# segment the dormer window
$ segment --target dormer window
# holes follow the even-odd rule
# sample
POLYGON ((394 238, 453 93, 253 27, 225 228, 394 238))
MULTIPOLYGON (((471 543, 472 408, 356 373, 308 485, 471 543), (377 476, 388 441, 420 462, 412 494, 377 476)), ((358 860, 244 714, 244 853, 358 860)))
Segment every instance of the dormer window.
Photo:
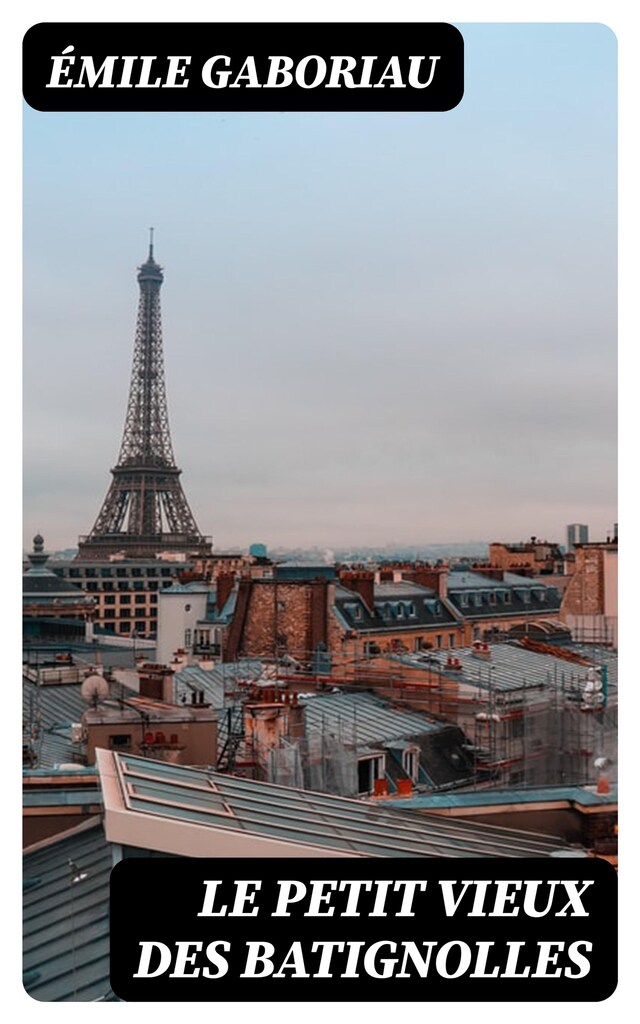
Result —
POLYGON ((402 754, 402 767, 408 777, 415 783, 418 779, 420 755, 420 749, 416 746, 405 749, 402 754))

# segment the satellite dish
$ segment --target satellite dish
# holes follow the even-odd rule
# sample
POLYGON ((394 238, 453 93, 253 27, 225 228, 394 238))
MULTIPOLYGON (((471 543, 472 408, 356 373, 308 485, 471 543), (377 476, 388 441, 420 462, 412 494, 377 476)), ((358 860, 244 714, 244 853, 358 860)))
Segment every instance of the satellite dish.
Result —
POLYGON ((81 695, 86 703, 91 704, 95 707, 101 701, 107 698, 109 694, 109 686, 106 680, 100 675, 94 674, 87 677, 81 685, 81 695))

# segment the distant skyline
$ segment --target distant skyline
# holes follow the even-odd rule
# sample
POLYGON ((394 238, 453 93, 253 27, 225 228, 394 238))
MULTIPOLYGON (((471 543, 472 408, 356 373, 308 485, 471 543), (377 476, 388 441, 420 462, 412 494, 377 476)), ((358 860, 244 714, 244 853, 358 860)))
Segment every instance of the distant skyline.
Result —
POLYGON ((616 46, 614 34, 601 25, 459 25, 465 39, 466 89, 461 106, 446 114, 43 114, 25 107, 24 547, 40 529, 49 549, 72 547, 93 525, 117 458, 127 401, 137 302, 136 266, 146 258, 149 224, 156 228, 155 254, 165 271, 162 299, 168 402, 173 442, 184 488, 200 528, 221 550, 262 541, 273 547, 422 545, 480 540, 524 540, 533 534, 565 544, 568 523, 588 523, 591 540, 604 539, 616 520, 616 46))

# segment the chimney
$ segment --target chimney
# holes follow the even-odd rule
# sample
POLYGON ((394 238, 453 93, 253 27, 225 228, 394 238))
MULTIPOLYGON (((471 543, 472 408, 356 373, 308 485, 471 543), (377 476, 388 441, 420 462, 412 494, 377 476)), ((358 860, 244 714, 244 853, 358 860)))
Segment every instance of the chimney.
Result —
POLYGON ((405 578, 414 582, 419 585, 427 587, 435 591, 439 598, 447 598, 448 566, 437 566, 429 567, 425 566, 414 569, 409 573, 405 573, 405 578))
POLYGON ((148 663, 141 666, 139 670, 139 691, 141 696, 170 703, 173 701, 173 671, 161 665, 148 663))
POLYGON ((221 612, 228 599, 233 587, 235 577, 234 573, 223 572, 218 575, 216 581, 216 608, 218 612, 221 612))
POLYGON ((346 588, 357 593, 361 596, 370 612, 373 613, 374 609, 374 573, 369 571, 363 570, 358 571, 353 570, 349 571, 342 571, 340 574, 340 583, 346 588))

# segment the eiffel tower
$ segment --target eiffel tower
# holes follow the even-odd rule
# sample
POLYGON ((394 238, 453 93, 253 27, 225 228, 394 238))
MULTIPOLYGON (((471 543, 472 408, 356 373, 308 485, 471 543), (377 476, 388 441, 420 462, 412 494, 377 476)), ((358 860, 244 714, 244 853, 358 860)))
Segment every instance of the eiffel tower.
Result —
POLYGON ((186 556, 203 557, 211 554, 211 541, 200 533, 183 491, 170 437, 164 374, 160 301, 163 272, 153 256, 153 228, 151 231, 148 260, 139 267, 137 278, 140 290, 130 390, 123 437, 117 465, 111 470, 113 479, 90 535, 79 538, 78 560, 106 558, 121 551, 129 558, 150 558, 162 551, 178 552, 186 556))

